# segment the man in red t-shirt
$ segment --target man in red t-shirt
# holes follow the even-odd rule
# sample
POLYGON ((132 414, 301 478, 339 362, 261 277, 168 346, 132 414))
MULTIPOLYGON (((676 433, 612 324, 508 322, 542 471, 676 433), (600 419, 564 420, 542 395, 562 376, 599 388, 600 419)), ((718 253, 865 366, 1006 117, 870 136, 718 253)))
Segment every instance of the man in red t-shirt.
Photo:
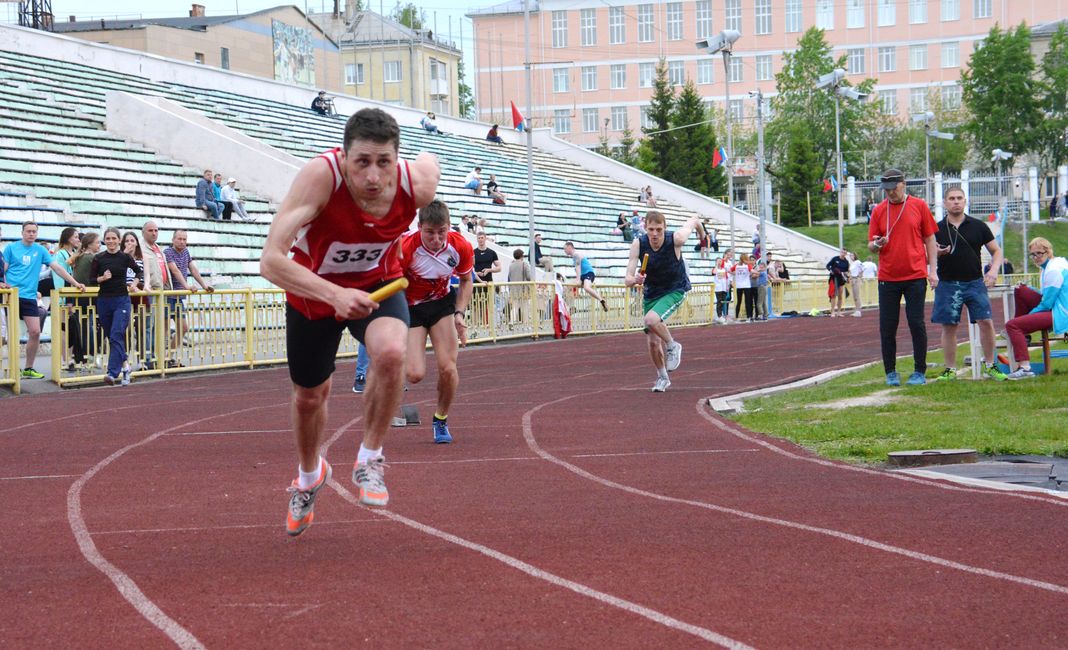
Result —
POLYGON ((435 200, 419 210, 418 231, 406 236, 402 245, 404 275, 410 281, 406 294, 410 318, 406 371, 407 381, 411 384, 419 383, 426 374, 425 348, 428 336, 434 349, 438 369, 437 410, 433 417, 434 443, 445 444, 453 441, 447 425, 447 416, 457 388, 459 379, 457 368, 458 343, 467 344, 465 313, 472 295, 474 258, 472 246, 460 233, 450 230, 449 208, 440 200, 435 200), (458 291, 451 289, 450 280, 454 275, 459 277, 458 291))
POLYGON ((315 497, 331 476, 331 467, 319 454, 320 437, 324 427, 336 353, 345 328, 366 346, 376 366, 365 395, 365 431, 352 476, 363 504, 385 506, 389 500, 384 481, 383 439, 402 397, 409 311, 402 291, 378 303, 369 299, 369 292, 403 276, 399 253, 401 237, 409 227, 417 209, 432 202, 441 173, 437 158, 430 153, 420 153, 413 162, 398 161, 400 130, 394 118, 380 109, 361 109, 345 125, 343 146, 313 158, 298 172, 271 225, 261 261, 261 275, 287 291, 287 356, 293 388, 292 415, 299 455, 298 479, 292 482, 286 533, 299 536, 312 522, 315 497))
POLYGON ((886 383, 891 386, 900 386, 900 377, 896 370, 896 339, 902 296, 905 301, 905 311, 913 346, 914 371, 906 383, 913 385, 925 384, 927 341, 924 311, 927 282, 933 287, 938 285, 935 235, 937 227, 929 208, 923 200, 907 195, 904 173, 896 169, 887 169, 881 177, 881 185, 888 198, 874 208, 869 225, 869 250, 879 255, 878 286, 881 346, 886 383))

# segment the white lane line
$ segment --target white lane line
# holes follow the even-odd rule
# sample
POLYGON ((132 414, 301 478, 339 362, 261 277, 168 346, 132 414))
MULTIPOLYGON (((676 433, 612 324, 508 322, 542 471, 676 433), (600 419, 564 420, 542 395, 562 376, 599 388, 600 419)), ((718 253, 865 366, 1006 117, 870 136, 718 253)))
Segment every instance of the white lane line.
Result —
POLYGON ((470 459, 436 460, 420 461, 390 461, 389 465, 406 465, 429 464, 477 463, 490 462, 525 461, 540 461, 541 459, 535 456, 525 456, 523 457, 476 458, 470 459))
POLYGON ((1068 502, 1010 491, 997 491, 951 485, 944 481, 930 480, 891 472, 876 470, 794 453, 770 442, 748 434, 734 426, 718 419, 707 412, 704 406, 706 399, 699 399, 696 404, 696 409, 699 415, 711 423, 715 428, 789 458, 832 468, 902 481, 946 490, 982 494, 989 496, 997 495, 1035 501, 1057 506, 1068 506, 1068 502))
POLYGON ((701 501, 672 497, 640 489, 603 478, 555 456, 541 448, 533 434, 532 420, 533 414, 545 407, 572 399, 574 394, 546 402, 527 411, 523 416, 524 437, 532 451, 543 458, 595 483, 632 494, 664 502, 687 505, 763 523, 822 535, 944 567, 1053 592, 1068 595, 1068 587, 994 570, 973 566, 920 552, 879 542, 875 540, 840 531, 762 515, 742 510, 701 501))
POLYGON ((97 548, 87 527, 82 513, 81 492, 84 487, 95 475, 129 451, 147 444, 162 436, 181 428, 221 417, 225 417, 262 408, 260 405, 196 419, 152 434, 138 442, 122 447, 94 466, 73 483, 68 491, 67 510, 69 524, 82 554, 89 563, 103 573, 115 586, 119 592, 142 616, 159 629, 182 649, 201 649, 205 646, 191 633, 161 610, 154 602, 145 595, 130 577, 104 557, 97 548))
POLYGON ((175 432, 165 435, 174 436, 218 435, 226 435, 237 434, 256 433, 260 434, 265 433, 292 433, 292 428, 284 429, 266 429, 244 430, 210 431, 175 432))
POLYGON ((634 456, 661 455, 684 454, 708 454, 731 453, 760 452, 756 449, 707 449, 705 450, 693 450, 659 451, 628 452, 616 453, 584 454, 571 455, 574 458, 590 458, 611 457, 634 456))
POLYGON ((30 480, 41 479, 66 478, 80 476, 77 474, 62 474, 60 475, 40 475, 22 476, 4 477, 0 477, 0 480, 30 480))
MULTIPOLYGON (((335 479, 331 477, 329 485, 348 502, 363 510, 467 549, 474 551, 533 577, 642 617, 664 626, 684 632, 726 648, 738 650, 752 650, 750 646, 710 630, 674 618, 658 611, 597 590, 577 582, 556 575, 488 547, 440 530, 388 510, 369 508, 359 503, 358 499, 335 479)), ((343 425, 321 448, 321 454, 325 459, 327 450, 346 430, 361 418, 356 418, 343 425)))
MULTIPOLYGON (((191 527, 156 528, 130 529, 116 530, 94 531, 90 533, 94 537, 98 536, 120 534, 166 533, 177 532, 215 532, 223 530, 235 530, 269 528, 281 529, 282 524, 278 523, 266 524, 233 525, 219 526, 191 527)), ((380 523, 379 518, 362 518, 359 519, 335 520, 321 523, 320 526, 356 523, 380 523)))

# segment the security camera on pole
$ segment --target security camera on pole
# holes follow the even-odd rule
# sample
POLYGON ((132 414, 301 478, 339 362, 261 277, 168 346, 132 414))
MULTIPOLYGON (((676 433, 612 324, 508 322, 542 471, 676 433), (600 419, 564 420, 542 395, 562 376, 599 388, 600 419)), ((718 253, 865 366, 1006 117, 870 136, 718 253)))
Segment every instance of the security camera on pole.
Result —
POLYGON ((917 123, 923 122, 925 134, 925 166, 926 170, 925 183, 925 198, 929 206, 934 203, 934 199, 931 195, 930 147, 930 138, 934 137, 938 139, 951 140, 955 139, 955 134, 938 131, 932 128, 935 115, 932 111, 927 111, 921 114, 913 116, 913 121, 917 123))
POLYGON ((835 158, 836 164, 834 176, 839 187, 836 191, 837 199, 838 232, 839 238, 839 249, 844 248, 844 217, 841 187, 842 181, 841 177, 843 167, 840 148, 840 96, 862 102, 868 97, 867 93, 860 92, 850 87, 841 85, 846 75, 846 70, 837 68, 828 73, 823 75, 817 80, 816 89, 833 88, 835 104, 835 119, 836 141, 835 158))
POLYGON ((733 184, 733 148, 730 97, 730 61, 733 45, 740 37, 740 32, 736 30, 724 30, 710 39, 698 41, 696 45, 699 50, 705 50, 711 55, 722 53, 724 63, 726 87, 727 155, 725 163, 727 173, 730 234, 730 247, 734 249, 735 243, 733 184))

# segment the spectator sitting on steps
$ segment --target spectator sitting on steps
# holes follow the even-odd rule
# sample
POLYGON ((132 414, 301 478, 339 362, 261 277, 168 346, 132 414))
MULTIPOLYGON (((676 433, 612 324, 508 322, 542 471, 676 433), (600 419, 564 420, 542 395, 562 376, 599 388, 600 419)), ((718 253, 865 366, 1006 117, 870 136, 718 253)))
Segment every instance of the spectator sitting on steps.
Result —
POLYGON ((493 124, 493 125, 487 134, 486 139, 488 141, 494 142, 500 145, 504 145, 503 139, 499 136, 498 132, 499 124, 493 124))
POLYGON ((197 208, 206 212, 206 216, 211 219, 221 219, 221 215, 223 210, 223 205, 215 200, 212 170, 206 169, 196 186, 195 203, 197 208))
POLYGON ((482 183, 480 176, 481 168, 476 166, 465 178, 463 188, 472 190, 475 195, 479 195, 481 193, 482 183))
POLYGON ((420 124, 424 130, 425 130, 429 133, 444 135, 444 131, 443 133, 436 124, 436 115, 431 112, 427 112, 425 116, 421 119, 420 124))
POLYGON ((505 195, 499 191, 499 187, 496 181, 495 175, 491 174, 489 182, 486 185, 486 191, 488 196, 492 198, 494 204, 505 205, 505 195))
POLYGON ((222 202, 228 206, 232 212, 236 212, 241 219, 247 222, 255 220, 248 215, 244 207, 244 202, 240 197, 236 188, 236 179, 231 176, 221 190, 222 202))
POLYGON ((334 109, 332 99, 326 97, 326 91, 320 91, 311 104, 311 109, 320 115, 326 116, 333 113, 334 109))

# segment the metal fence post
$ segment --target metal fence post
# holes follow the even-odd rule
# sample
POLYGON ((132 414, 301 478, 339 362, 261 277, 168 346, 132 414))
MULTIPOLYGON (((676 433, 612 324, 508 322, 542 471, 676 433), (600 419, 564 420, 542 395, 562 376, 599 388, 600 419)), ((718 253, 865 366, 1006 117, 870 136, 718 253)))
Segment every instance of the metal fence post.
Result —
POLYGON ((65 346, 62 340, 62 329, 63 311, 60 305, 59 292, 56 288, 50 292, 50 301, 51 323, 50 327, 52 382, 62 386, 61 376, 62 370, 62 356, 65 346))
POLYGON ((245 358, 251 369, 255 366, 254 352, 254 346, 255 320, 253 294, 251 288, 246 288, 244 298, 245 320, 245 358))

